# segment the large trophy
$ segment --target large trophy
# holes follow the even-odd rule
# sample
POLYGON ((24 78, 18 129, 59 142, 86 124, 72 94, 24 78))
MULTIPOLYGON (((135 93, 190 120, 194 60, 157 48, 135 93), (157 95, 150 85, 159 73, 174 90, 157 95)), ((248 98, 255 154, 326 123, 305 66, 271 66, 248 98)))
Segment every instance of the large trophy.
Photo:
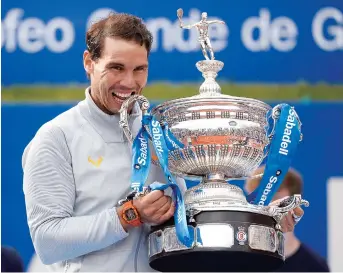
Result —
POLYGON ((291 210, 302 205, 308 206, 308 202, 299 195, 292 196, 275 205, 270 203, 286 174, 302 137, 300 120, 293 107, 286 104, 279 104, 273 108, 264 102, 254 99, 221 94, 221 89, 216 80, 217 74, 224 66, 223 62, 215 60, 208 33, 208 26, 212 23, 225 23, 217 20, 209 21, 206 13, 202 13, 201 21, 192 25, 184 26, 182 20, 183 12, 180 8, 177 12, 181 28, 198 28, 199 40, 205 59, 197 62, 196 67, 205 79, 201 85, 198 95, 167 101, 150 109, 150 104, 144 96, 138 95, 130 97, 122 106, 120 124, 124 132, 133 145, 133 157, 131 187, 133 191, 132 199, 152 190, 171 188, 176 205, 175 216, 167 222, 158 226, 152 226, 148 237, 150 267, 161 272, 180 271, 275 271, 284 261, 284 239, 280 223, 283 217, 291 210), (260 165, 266 158, 266 166, 259 186, 254 192, 247 194, 238 186, 229 183, 231 181, 249 178, 260 165), (142 110, 142 127, 136 136, 132 136, 129 127, 127 110, 134 103, 139 103, 142 110), (166 183, 153 183, 148 188, 144 186, 151 162, 160 166, 166 177, 166 183), (186 192, 181 192, 177 182, 181 179, 195 182, 195 186, 187 188, 186 192))

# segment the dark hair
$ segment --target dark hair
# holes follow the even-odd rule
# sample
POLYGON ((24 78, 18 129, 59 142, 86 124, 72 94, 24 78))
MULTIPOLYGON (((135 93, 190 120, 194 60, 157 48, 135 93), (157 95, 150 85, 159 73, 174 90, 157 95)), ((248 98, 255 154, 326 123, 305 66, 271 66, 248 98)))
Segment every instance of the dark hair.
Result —
POLYGON ((288 189, 290 193, 290 195, 299 194, 303 194, 303 181, 302 176, 298 171, 293 168, 290 168, 285 177, 281 186, 282 186, 288 189))
POLYGON ((153 38, 151 33, 143 22, 141 18, 135 16, 130 14, 120 13, 112 13, 107 17, 91 25, 86 34, 86 44, 87 48, 91 55, 91 59, 95 61, 101 57, 101 53, 103 49, 104 41, 106 37, 115 37, 123 39, 129 41, 134 41, 141 45, 144 45, 149 55, 152 46, 153 38))

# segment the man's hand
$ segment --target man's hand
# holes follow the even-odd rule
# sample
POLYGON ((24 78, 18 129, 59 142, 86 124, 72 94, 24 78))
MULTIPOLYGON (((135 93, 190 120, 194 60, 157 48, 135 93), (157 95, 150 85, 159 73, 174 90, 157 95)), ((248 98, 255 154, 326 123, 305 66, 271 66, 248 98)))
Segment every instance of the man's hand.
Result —
MULTIPOLYGON (((283 217, 280 224, 281 226, 282 232, 286 233, 287 232, 291 232, 293 231, 295 226, 304 214, 304 210, 300 207, 296 207, 296 208, 288 212, 286 216, 283 217), (296 220, 297 218, 297 222, 296 220)), ((277 200, 276 200, 270 203, 270 205, 277 206, 283 201, 283 200, 288 198, 288 196, 285 197, 277 200)))
POLYGON ((164 195, 164 192, 159 190, 154 190, 146 195, 133 201, 133 204, 136 208, 141 218, 141 221, 147 223, 156 225, 161 224, 170 219, 174 215, 175 207, 174 203, 172 201, 171 197, 164 195))
POLYGON ((302 208, 300 207, 298 207, 291 211, 289 211, 287 215, 283 217, 280 224, 282 229, 282 232, 286 233, 287 232, 291 232, 293 231, 295 226, 297 223, 295 220, 295 218, 299 218, 299 219, 303 216, 304 212, 302 208))

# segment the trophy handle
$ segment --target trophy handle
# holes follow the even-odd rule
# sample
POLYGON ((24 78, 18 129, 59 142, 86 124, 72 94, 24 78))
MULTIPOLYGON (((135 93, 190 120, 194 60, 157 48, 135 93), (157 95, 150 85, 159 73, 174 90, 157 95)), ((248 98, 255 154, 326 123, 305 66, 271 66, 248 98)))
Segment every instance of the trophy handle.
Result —
MULTIPOLYGON (((143 115, 147 114, 150 104, 149 102, 144 96, 140 95, 135 95, 128 98, 128 99, 124 101, 119 112, 120 114, 120 118, 119 125, 122 129, 129 142, 132 144, 134 139, 131 132, 129 128, 128 117, 128 109, 130 105, 136 101, 139 103, 140 108, 142 111, 143 115)), ((146 125, 146 128, 149 135, 150 138, 151 136, 150 132, 148 129, 146 125)))
MULTIPOLYGON (((150 104, 147 98, 141 95, 135 95, 128 98, 128 99, 124 101, 119 112, 120 114, 120 118, 119 125, 122 129, 124 133, 131 145, 133 144, 134 138, 129 128, 128 117, 128 109, 130 105, 136 101, 137 101, 142 111, 143 116, 147 114, 148 114, 148 110, 150 106, 150 104)), ((150 131, 148 126, 144 125, 145 128, 149 136, 150 140, 152 139, 152 135, 150 131)), ((159 161, 152 158, 151 160, 154 165, 160 166, 159 161)))
POLYGON ((270 205, 269 209, 275 220, 279 223, 281 222, 282 218, 288 214, 288 212, 302 205, 306 207, 310 206, 309 205, 309 203, 307 200, 303 199, 302 198, 300 194, 296 194, 294 195, 289 197, 280 202, 279 204, 275 205, 270 205))

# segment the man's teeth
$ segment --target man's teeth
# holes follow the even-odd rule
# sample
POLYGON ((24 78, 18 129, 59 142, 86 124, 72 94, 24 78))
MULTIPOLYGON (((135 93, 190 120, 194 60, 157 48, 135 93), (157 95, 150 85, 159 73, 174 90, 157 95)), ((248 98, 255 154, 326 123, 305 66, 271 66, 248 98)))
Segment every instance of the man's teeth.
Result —
POLYGON ((131 96, 132 93, 126 93, 112 92, 112 94, 117 101, 121 100, 122 101, 126 99, 131 96))
POLYGON ((122 103, 124 100, 117 98, 119 97, 114 97, 114 100, 119 103, 122 103))
POLYGON ((132 93, 116 93, 116 95, 122 97, 122 98, 126 98, 132 95, 130 94, 132 93))

